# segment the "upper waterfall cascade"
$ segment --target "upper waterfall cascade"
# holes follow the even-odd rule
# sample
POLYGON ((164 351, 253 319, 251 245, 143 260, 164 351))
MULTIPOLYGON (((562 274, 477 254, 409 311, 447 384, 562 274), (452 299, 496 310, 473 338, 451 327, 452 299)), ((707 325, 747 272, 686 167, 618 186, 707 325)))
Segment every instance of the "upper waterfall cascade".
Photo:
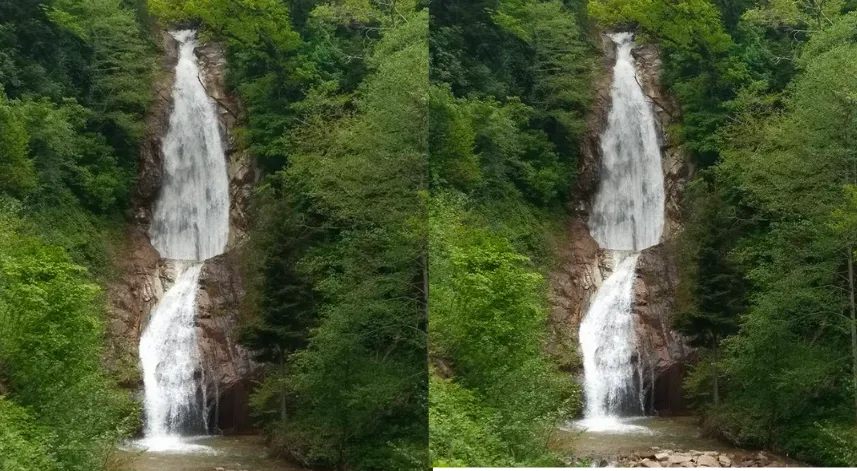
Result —
POLYGON ((181 442, 181 435, 206 433, 205 388, 195 324, 196 302, 199 279, 204 260, 224 253, 229 233, 229 199, 226 163, 215 105, 202 83, 195 53, 196 43, 194 31, 184 30, 170 33, 179 42, 179 54, 172 94, 173 108, 167 133, 163 140, 164 180, 155 208, 150 230, 152 244, 164 259, 169 259, 176 272, 176 280, 153 310, 140 342, 139 354, 144 375, 145 395, 145 441, 148 448, 156 450, 193 448, 181 442))
POLYGON ((202 83, 195 53, 196 43, 194 31, 185 30, 172 33, 180 45, 180 49, 172 95, 174 107, 170 119, 169 129, 163 140, 164 178, 159 198, 156 203, 150 230, 151 242, 165 259, 201 261, 223 253, 227 242, 229 230, 229 200, 226 164, 215 105, 209 97, 202 83))
POLYGON ((589 221, 590 232, 601 248, 610 250, 639 251, 659 243, 664 223, 664 184, 660 148, 652 110, 636 77, 636 66, 631 52, 634 46, 632 33, 617 33, 609 36, 617 45, 617 57, 613 72, 613 83, 611 89, 611 107, 608 117, 608 124, 600 139, 602 159, 599 188, 595 196, 589 221))
POLYGON ((636 76, 636 66, 632 53, 634 43, 632 33, 617 33, 609 35, 618 48, 611 90, 611 107, 606 128, 601 137, 602 162, 600 183, 593 202, 589 223, 590 234, 613 261, 613 272, 600 286, 580 327, 580 342, 584 363, 586 404, 585 417, 589 427, 607 429, 622 425, 616 418, 643 413, 643 404, 633 311, 635 270, 639 252, 660 242, 664 223, 664 181, 659 142, 652 110, 636 76))

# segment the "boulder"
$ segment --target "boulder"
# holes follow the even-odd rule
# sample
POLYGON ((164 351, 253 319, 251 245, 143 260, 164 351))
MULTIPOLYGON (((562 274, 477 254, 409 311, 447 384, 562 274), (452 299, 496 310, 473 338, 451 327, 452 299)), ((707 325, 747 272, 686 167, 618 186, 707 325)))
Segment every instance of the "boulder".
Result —
POLYGON ((697 458, 696 464, 700 467, 720 467, 718 459, 711 455, 703 454, 697 458))
POLYGON ((731 459, 727 456, 722 454, 718 456, 718 460, 722 468, 723 467, 731 467, 732 463, 731 459))
POLYGON ((641 463, 643 467, 652 468, 658 467, 662 467, 661 463, 657 461, 646 458, 641 463))
POLYGON ((668 462, 672 465, 679 465, 683 463, 690 462, 692 461, 692 456, 688 454, 681 453, 677 453, 670 456, 668 462))

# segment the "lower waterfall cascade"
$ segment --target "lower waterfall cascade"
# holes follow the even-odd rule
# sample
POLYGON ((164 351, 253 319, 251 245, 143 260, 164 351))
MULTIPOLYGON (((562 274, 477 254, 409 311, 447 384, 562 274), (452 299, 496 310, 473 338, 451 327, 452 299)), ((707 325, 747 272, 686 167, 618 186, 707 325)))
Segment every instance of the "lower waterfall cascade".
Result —
POLYGON ((664 181, 659 143, 653 112, 636 76, 636 64, 631 52, 635 46, 631 32, 609 34, 617 50, 610 96, 611 104, 606 128, 600 137, 602 161, 599 186, 594 198, 588 225, 590 233, 604 252, 604 257, 612 262, 612 272, 603 282, 594 295, 589 308, 580 325, 579 337, 584 366, 585 405, 583 426, 591 430, 624 430, 634 427, 622 423, 621 418, 641 415, 645 411, 633 310, 637 258, 641 251, 660 242, 664 223, 664 181))
POLYGON ((224 252, 229 233, 229 193, 226 163, 215 104, 208 95, 201 80, 195 52, 195 31, 183 30, 170 33, 179 44, 179 54, 172 94, 173 103, 168 132, 163 138, 164 170, 163 186, 156 202, 149 234, 153 245, 175 274, 175 281, 152 310, 139 344, 139 355, 144 377, 144 400, 145 422, 143 446, 153 451, 187 450, 201 447, 184 442, 183 437, 208 433, 204 377, 195 323, 197 291, 204 261, 224 252))

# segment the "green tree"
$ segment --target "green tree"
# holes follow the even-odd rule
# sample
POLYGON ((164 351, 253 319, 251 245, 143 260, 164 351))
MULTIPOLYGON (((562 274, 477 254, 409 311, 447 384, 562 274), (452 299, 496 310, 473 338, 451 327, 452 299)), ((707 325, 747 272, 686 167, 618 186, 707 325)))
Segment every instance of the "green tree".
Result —
POLYGON ((10 195, 20 197, 25 195, 30 191, 35 188, 37 180, 33 162, 29 156, 29 138, 26 127, 15 108, 9 104, 0 90, 0 125, 3 129, 0 139, 0 155, 4 156, 0 166, 0 191, 10 195))
POLYGON ((6 398, 28 408, 36 425, 29 425, 25 416, 16 413, 12 420, 20 421, 21 438, 33 433, 49 457, 42 462, 54 460, 61 469, 82 470, 100 469, 113 446, 136 426, 137 415, 127 396, 119 391, 100 368, 103 332, 103 310, 98 287, 89 280, 85 269, 72 263, 62 248, 46 244, 30 234, 34 228, 19 218, 15 204, 4 198, 0 207, 0 309, 0 368, 3 384, 9 390, 6 398), (51 432, 38 435, 41 428, 51 432))

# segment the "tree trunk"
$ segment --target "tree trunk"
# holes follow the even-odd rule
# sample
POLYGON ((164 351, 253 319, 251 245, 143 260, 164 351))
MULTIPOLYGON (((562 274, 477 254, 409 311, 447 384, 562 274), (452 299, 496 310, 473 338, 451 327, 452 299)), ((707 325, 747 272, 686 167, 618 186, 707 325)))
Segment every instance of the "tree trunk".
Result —
POLYGON ((284 425, 287 421, 286 389, 285 366, 285 353, 283 349, 281 349, 280 354, 280 418, 284 425))
POLYGON ((853 385, 855 409, 855 422, 857 422, 857 308, 855 308, 855 293, 854 274, 853 251, 850 245, 847 249, 849 292, 850 297, 851 337, 852 361, 853 385))
POLYGON ((719 382, 717 369, 718 355, 718 336, 714 333, 712 346, 713 358, 712 366, 713 386, 713 398, 715 406, 719 405, 719 382))

